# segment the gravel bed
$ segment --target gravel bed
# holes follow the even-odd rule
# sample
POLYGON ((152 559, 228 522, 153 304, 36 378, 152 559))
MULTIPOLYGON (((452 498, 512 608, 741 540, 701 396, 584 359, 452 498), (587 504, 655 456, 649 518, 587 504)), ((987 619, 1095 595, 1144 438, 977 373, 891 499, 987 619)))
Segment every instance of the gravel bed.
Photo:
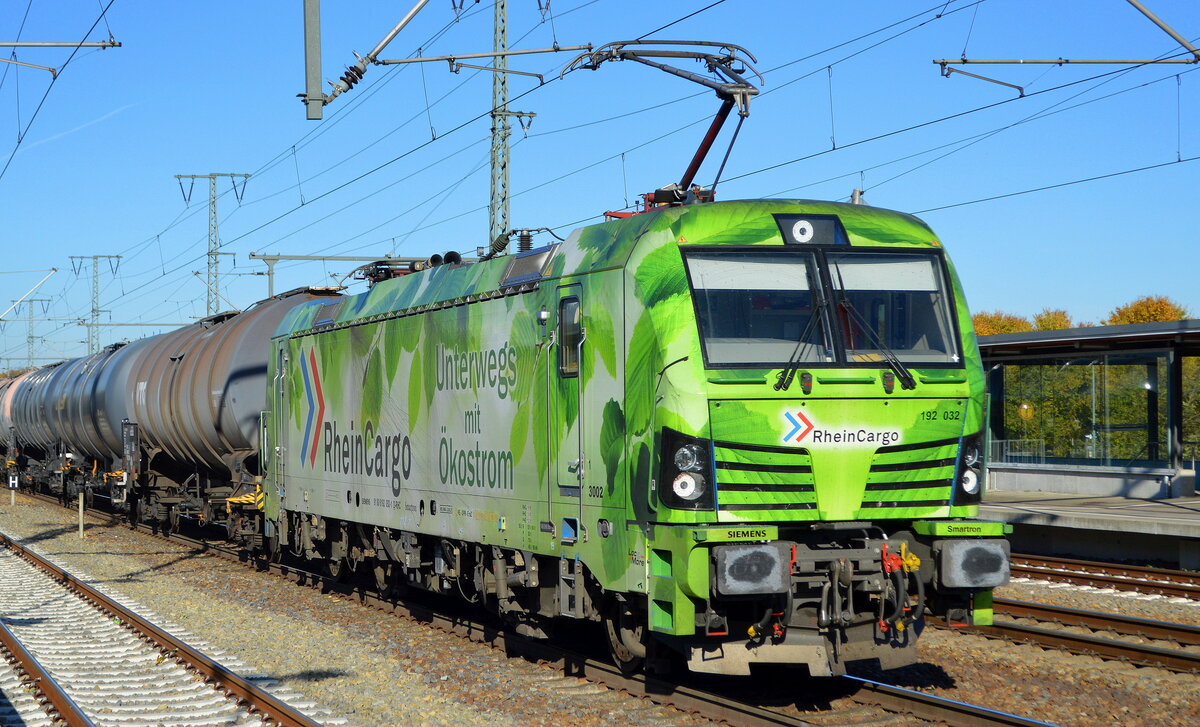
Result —
POLYGON ((548 670, 409 620, 233 565, 217 557, 190 552, 188 548, 88 518, 86 539, 80 539, 72 512, 19 496, 15 508, 0 500, 0 528, 113 592, 152 610, 163 621, 181 626, 208 645, 215 659, 239 661, 255 672, 275 680, 276 688, 297 691, 354 725, 458 725, 488 727, 559 727, 563 725, 684 725, 713 723, 574 678, 563 678, 548 670))
MULTIPOLYGON (((704 721, 538 667, 410 621, 231 565, 218 558, 191 553, 184 547, 97 522, 89 522, 87 539, 78 539, 71 512, 21 497, 15 509, 0 501, 0 528, 32 541, 45 552, 155 610, 214 646, 357 724, 486 725, 490 727, 584 725, 685 725, 704 721)), ((1061 725, 1200 725, 1200 677, 1132 666, 937 629, 927 629, 919 646, 922 664, 867 677, 1061 725)), ((1019 581, 997 591, 999 596, 1185 623, 1200 623, 1200 605, 1175 599, 1145 597, 1019 581)))
MULTIPOLYGON (((1163 669, 1138 667, 1087 656, 1075 655, 940 629, 927 629, 917 644, 922 664, 868 676, 922 691, 1060 725, 1200 726, 1200 675, 1178 674, 1163 669)), ((1180 623, 1200 625, 1200 602, 1022 579, 996 590, 997 597, 1180 623)))

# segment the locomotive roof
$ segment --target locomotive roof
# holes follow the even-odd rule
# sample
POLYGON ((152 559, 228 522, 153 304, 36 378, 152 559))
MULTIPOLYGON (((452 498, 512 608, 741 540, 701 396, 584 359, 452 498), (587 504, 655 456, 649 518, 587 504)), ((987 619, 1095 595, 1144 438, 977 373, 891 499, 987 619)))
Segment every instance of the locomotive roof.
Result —
POLYGON ((519 255, 507 255, 467 265, 443 265, 378 283, 368 292, 300 305, 286 314, 275 335, 293 335, 342 324, 370 320, 408 310, 413 313, 521 292, 541 280, 625 267, 638 246, 681 245, 784 245, 775 214, 836 215, 851 246, 940 247, 937 237, 922 220, 904 213, 868 206, 816 200, 752 200, 719 202, 663 208, 574 230, 564 242, 531 252, 549 252, 544 269, 530 281, 526 276, 517 281, 508 272, 519 255))

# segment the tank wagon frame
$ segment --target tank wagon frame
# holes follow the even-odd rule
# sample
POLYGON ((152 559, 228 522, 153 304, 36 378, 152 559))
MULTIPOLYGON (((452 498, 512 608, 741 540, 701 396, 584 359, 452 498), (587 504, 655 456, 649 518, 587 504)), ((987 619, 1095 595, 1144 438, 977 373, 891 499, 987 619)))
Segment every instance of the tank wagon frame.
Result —
MULTIPOLYGON (((260 302, 247 311, 223 313, 165 334, 110 346, 94 354, 31 372, 0 384, 0 430, 6 433, 8 467, 31 485, 36 484, 68 501, 82 492, 89 502, 98 494, 108 499, 116 511, 129 513, 131 519, 175 528, 182 517, 227 526, 232 535, 242 528, 241 500, 259 490, 258 437, 267 372, 263 343, 272 333, 288 308, 334 291, 300 288, 260 302)), ((260 524, 241 534, 252 541, 263 528, 260 524)))

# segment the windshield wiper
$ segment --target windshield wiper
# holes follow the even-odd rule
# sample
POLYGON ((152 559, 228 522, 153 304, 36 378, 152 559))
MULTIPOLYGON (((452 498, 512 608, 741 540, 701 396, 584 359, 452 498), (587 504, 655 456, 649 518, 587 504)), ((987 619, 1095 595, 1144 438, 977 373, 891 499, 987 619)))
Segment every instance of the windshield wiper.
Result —
POLYGON ((788 390, 798 370, 809 345, 812 344, 807 340, 816 323, 824 314, 825 302, 824 298, 818 298, 808 322, 798 338, 796 346, 784 367, 777 376, 777 380, 773 387, 775 391, 788 390))
POLYGON ((846 297, 844 281, 838 264, 834 262, 833 267, 838 277, 838 292, 839 296, 838 305, 840 309, 847 310, 867 334, 883 359, 895 373, 901 384, 902 389, 910 390, 916 388, 916 381, 909 369, 905 366, 891 349, 884 344, 879 334, 846 297))

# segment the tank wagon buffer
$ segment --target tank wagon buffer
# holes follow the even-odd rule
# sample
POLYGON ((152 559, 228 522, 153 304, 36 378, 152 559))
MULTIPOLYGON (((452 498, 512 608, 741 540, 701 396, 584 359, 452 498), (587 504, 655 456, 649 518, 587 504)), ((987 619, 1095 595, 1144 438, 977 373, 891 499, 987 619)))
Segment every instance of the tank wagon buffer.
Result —
POLYGON ((258 443, 266 401, 268 340, 287 310, 305 301, 334 295, 333 289, 298 289, 262 301, 245 311, 222 313, 170 332, 124 344, 114 344, 94 354, 40 369, 0 384, 0 431, 9 432, 8 467, 26 483, 70 500, 82 492, 90 503, 97 494, 138 522, 156 522, 173 529, 181 516, 222 525, 251 544, 260 544, 263 529, 258 443))
MULTIPOLYGON (((549 636, 562 618, 602 621, 617 664, 629 670, 684 661, 694 671, 745 675, 753 665, 804 665, 813 676, 842 673, 850 661, 877 660, 885 669, 910 663, 927 613, 961 623, 989 623, 992 588, 1009 578, 1005 524, 976 520, 982 485, 984 374, 962 289, 937 236, 916 217, 866 206, 801 200, 712 201, 689 183, 649 194, 647 210, 573 231, 564 241, 466 265, 443 265, 377 283, 366 293, 292 308, 272 341, 269 408, 264 461, 268 543, 317 562, 372 573, 381 592, 414 587, 455 595, 495 611, 525 633, 549 636)), ((723 107, 738 89, 717 83, 723 107)), ((710 67, 728 68, 728 61, 699 53, 710 67)))

